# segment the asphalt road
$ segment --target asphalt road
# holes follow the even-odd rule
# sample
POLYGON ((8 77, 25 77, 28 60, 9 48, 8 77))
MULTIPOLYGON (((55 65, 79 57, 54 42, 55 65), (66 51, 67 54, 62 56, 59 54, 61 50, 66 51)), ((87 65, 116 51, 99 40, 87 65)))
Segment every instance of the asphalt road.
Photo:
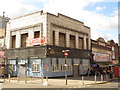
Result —
POLYGON ((102 84, 92 85, 85 86, 84 88, 120 88, 120 82, 117 81, 119 80, 116 80, 102 84))

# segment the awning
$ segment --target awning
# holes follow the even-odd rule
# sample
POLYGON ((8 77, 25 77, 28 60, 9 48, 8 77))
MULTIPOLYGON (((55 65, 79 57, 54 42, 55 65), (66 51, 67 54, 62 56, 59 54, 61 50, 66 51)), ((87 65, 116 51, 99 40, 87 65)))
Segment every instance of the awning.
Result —
POLYGON ((108 62, 103 62, 99 63, 101 62, 97 63, 99 62, 95 63, 97 64, 101 67, 106 67, 114 65, 108 62))

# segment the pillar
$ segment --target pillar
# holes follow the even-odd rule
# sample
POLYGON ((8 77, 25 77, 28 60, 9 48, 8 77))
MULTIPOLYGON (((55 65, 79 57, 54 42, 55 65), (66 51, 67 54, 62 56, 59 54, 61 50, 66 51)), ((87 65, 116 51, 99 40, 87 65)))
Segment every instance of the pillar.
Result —
POLYGON ((86 36, 84 36, 84 48, 86 51, 86 36))
POLYGON ((57 31, 55 31, 55 46, 59 46, 59 32, 57 31))
POLYGON ((66 47, 70 47, 70 34, 68 32, 66 35, 66 47))
POLYGON ((16 31, 16 48, 19 48, 21 45, 21 35, 20 30, 18 31, 16 31))
POLYGON ((74 47, 79 48, 79 39, 78 34, 76 34, 75 39, 75 44, 76 46, 74 47))

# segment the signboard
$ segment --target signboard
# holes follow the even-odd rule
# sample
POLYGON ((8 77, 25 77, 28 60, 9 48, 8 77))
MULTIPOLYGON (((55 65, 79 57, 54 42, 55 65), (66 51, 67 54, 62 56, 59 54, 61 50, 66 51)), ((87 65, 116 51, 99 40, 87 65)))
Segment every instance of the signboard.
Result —
POLYGON ((4 51, 0 51, 0 58, 5 58, 5 52, 4 51))
POLYGON ((106 62, 111 61, 111 55, 107 53, 98 53, 94 52, 94 61, 102 62, 106 62))
POLYGON ((16 64, 16 61, 14 60, 9 60, 8 64, 16 64))
POLYGON ((27 63, 27 60, 18 60, 18 64, 23 64, 27 63))
POLYGON ((38 45, 45 44, 46 40, 46 37, 40 37, 42 38, 38 38, 30 39, 29 42, 30 47, 31 46, 38 45))

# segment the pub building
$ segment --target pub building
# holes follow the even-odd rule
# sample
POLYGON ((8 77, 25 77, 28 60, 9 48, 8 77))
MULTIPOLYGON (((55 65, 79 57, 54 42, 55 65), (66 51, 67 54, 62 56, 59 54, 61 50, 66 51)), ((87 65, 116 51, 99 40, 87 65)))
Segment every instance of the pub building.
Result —
POLYGON ((51 14, 47 12, 45 13, 44 14, 42 10, 40 11, 35 12, 25 15, 21 16, 11 19, 10 20, 7 24, 6 41, 6 47, 7 49, 5 50, 6 56, 6 71, 13 76, 22 76, 22 75, 38 77, 43 77, 47 76, 49 77, 64 76, 66 67, 67 67, 67 72, 68 76, 75 76, 88 74, 87 73, 88 68, 90 68, 91 52, 91 39, 90 28, 84 25, 84 23, 75 19, 72 18, 59 13, 57 15, 51 14), (65 59, 64 53, 61 51, 65 50, 69 51, 67 56, 65 59))
POLYGON ((112 52, 113 54, 112 49, 112 47, 110 46, 111 45, 106 42, 105 41, 102 37, 100 37, 96 40, 91 40, 92 51, 93 57, 93 62, 92 66, 95 68, 100 67, 103 71, 112 70, 113 72, 113 67, 112 69, 113 64, 112 55, 113 57, 112 52))

